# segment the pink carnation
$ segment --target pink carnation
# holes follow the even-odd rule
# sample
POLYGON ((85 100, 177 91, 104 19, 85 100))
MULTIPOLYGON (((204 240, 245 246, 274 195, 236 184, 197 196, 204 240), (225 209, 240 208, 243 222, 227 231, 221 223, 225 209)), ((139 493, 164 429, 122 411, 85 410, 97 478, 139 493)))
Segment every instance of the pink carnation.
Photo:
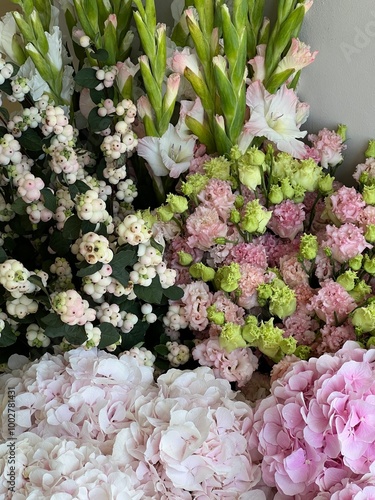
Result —
POLYGON ((226 224, 220 220, 218 212, 214 208, 209 208, 203 205, 199 205, 194 212, 194 213, 189 216, 186 222, 186 226, 189 237, 188 237, 187 242, 190 248, 197 248, 205 251, 211 248, 215 243, 215 239, 218 237, 226 237, 228 229, 226 224))
POLYGON ((351 340, 356 340, 356 336, 353 325, 349 323, 344 324, 339 326, 329 325, 325 325, 321 330, 321 339, 315 350, 319 356, 320 355, 326 352, 335 352, 342 348, 346 341, 351 340))
POLYGON ((302 310, 297 309, 295 313, 283 320, 284 326, 285 336, 292 337, 296 340, 298 344, 303 345, 308 345, 312 344, 315 339, 316 334, 315 333, 319 327, 319 323, 306 313, 302 310))
POLYGON ((307 285, 309 280, 309 276, 308 275, 298 260, 297 256, 293 255, 291 256, 284 256, 280 258, 280 271, 283 279, 285 283, 289 286, 293 288, 297 287, 299 285, 303 284, 307 285))
POLYGON ((340 263, 343 263, 363 252, 367 248, 372 248, 372 245, 366 241, 363 235, 363 230, 350 223, 347 223, 338 228, 327 224, 325 240, 321 243, 323 247, 328 247, 332 253, 332 257, 340 263))
POLYGON ((362 228, 365 232, 368 225, 375 225, 375 206, 367 205, 359 215, 358 220, 358 222, 361 228, 362 228))
POLYGON ((203 257, 203 251, 197 248, 191 248, 188 244, 185 238, 181 236, 177 236, 169 242, 164 255, 165 261, 168 266, 173 269, 177 271, 177 276, 175 284, 186 284, 191 282, 191 277, 188 268, 179 264, 179 259, 178 252, 182 251, 188 253, 192 256, 194 262, 200 262, 203 257))
POLYGON ((204 164, 210 160, 211 160, 211 156, 207 154, 203 154, 203 155, 195 157, 190 161, 189 172, 189 174, 193 174, 198 173, 204 174, 204 167, 203 169, 204 164))
POLYGON ((233 192, 229 182, 213 178, 208 183, 205 188, 199 193, 198 198, 206 207, 216 210, 222 220, 227 221, 230 211, 233 207, 236 196, 233 192))
POLYGON ((309 304, 307 304, 307 310, 314 311, 319 318, 329 325, 334 325, 338 322, 341 323, 346 319, 350 312, 356 308, 356 303, 347 291, 338 283, 332 280, 328 280, 322 283, 322 287, 318 291, 316 295, 312 297, 309 304))
POLYGON ((337 219, 342 223, 356 223, 366 205, 361 194, 357 192, 354 187, 348 188, 350 187, 343 186, 336 192, 329 197, 332 212, 337 219))
POLYGON ((315 271, 315 275, 319 281, 324 281, 330 278, 332 278, 333 274, 333 266, 330 258, 320 249, 316 258, 315 262, 316 266, 315 271))
POLYGON ((254 307, 258 306, 257 293, 257 288, 260 284, 264 283, 266 278, 264 270, 258 267, 254 266, 250 264, 241 264, 240 266, 241 278, 239 284, 240 295, 238 299, 238 304, 242 307, 249 310, 254 307))
POLYGON ((224 292, 220 291, 215 293, 212 299, 212 304, 216 309, 218 311, 224 312, 225 316, 225 321, 228 322, 243 325, 244 321, 245 310, 241 307, 235 304, 224 292))
POLYGON ((371 157, 366 159, 365 163, 359 164, 357 166, 353 175, 353 178, 358 182, 360 182, 360 178, 362 173, 366 173, 368 175, 369 179, 371 179, 375 178, 375 159, 371 157))
POLYGON ((238 387, 242 387, 250 380, 253 373, 258 368, 258 360, 252 352, 250 348, 239 348, 234 350, 229 353, 220 347, 218 338, 210 338, 197 345, 193 350, 193 358, 198 361, 200 365, 211 367, 218 378, 223 378, 231 382, 236 382, 238 387))
POLYGON ((263 235, 254 239, 253 243, 257 245, 262 245, 265 249, 267 254, 268 264, 271 267, 278 267, 280 258, 286 255, 297 254, 299 250, 300 242, 298 237, 291 241, 284 240, 270 233, 267 233, 263 235))
POLYGON ((261 245, 257 245, 253 243, 240 243, 233 246, 230 253, 225 261, 225 265, 229 265, 230 263, 235 262, 241 264, 245 264, 245 263, 253 265, 263 269, 267 269, 267 256, 266 249, 261 245))
POLYGON ((194 330, 202 331, 208 326, 207 309, 212 303, 212 296, 207 285, 201 281, 196 281, 186 285, 181 285, 184 291, 184 295, 181 300, 181 301, 184 306, 185 314, 185 318, 191 328, 194 330))
POLYGON ((330 131, 325 128, 318 132, 318 135, 311 134, 307 136, 313 147, 313 153, 310 152, 309 157, 311 157, 311 155, 319 157, 319 162, 323 168, 333 167, 340 163, 343 159, 342 155, 342 151, 346 149, 346 145, 344 144, 340 135, 333 131, 330 131))
POLYGON ((305 219, 305 214, 302 203, 295 203, 290 200, 284 200, 283 202, 273 208, 272 216, 267 226, 276 234, 282 238, 287 238, 291 240, 294 240, 297 234, 303 230, 303 223, 305 219))

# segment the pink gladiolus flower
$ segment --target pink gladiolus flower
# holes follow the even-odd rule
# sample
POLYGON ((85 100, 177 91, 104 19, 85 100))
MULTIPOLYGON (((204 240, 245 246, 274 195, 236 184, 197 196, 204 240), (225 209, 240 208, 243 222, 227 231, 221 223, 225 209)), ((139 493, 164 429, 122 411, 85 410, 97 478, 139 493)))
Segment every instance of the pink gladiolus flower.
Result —
POLYGON ((266 44, 262 44, 257 46, 257 54, 254 58, 249 61, 249 63, 252 67, 254 72, 252 79, 252 81, 258 80, 262 82, 264 81, 266 75, 265 68, 265 60, 266 44))
POLYGON ((318 51, 311 53, 310 51, 310 47, 296 38, 293 38, 289 49, 286 55, 279 63, 274 73, 280 73, 289 69, 294 69, 295 72, 299 71, 310 64, 314 61, 318 51))

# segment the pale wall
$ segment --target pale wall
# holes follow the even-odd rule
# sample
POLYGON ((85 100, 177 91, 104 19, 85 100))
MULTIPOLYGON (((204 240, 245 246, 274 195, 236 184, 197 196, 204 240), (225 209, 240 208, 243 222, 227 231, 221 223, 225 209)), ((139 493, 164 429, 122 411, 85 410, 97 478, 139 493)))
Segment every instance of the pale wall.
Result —
MULTIPOLYGON (((343 176, 349 183, 351 174, 356 164, 363 160, 363 152, 366 147, 368 139, 375 138, 375 0, 316 0, 313 6, 307 14, 301 38, 315 50, 319 50, 319 54, 314 64, 304 71, 299 90, 299 96, 311 105, 310 117, 307 124, 308 130, 314 132, 325 126, 335 128, 338 123, 348 124, 348 148, 343 169, 343 176)), ((156 0, 160 19, 170 21, 169 0, 156 0)), ((8 0, 0 0, 0 15, 16 7, 8 0)), ((271 6, 273 0, 267 0, 271 6)))

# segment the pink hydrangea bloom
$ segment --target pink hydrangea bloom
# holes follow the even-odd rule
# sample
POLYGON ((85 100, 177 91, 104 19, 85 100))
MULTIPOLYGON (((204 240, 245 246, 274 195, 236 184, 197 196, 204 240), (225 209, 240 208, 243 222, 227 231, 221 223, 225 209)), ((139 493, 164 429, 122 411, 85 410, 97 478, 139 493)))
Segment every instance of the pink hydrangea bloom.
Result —
POLYGON ((349 187, 344 186, 329 197, 330 209, 336 218, 342 223, 351 223, 355 224, 358 220, 363 210, 366 205, 361 194, 353 187, 349 188, 349 187))
POLYGON ((287 238, 291 240, 294 240, 297 234, 303 230, 303 223, 305 219, 305 214, 302 203, 295 203, 290 200, 284 200, 283 202, 273 208, 272 216, 268 224, 268 226, 274 233, 282 238, 287 238))
POLYGON ((343 263, 363 252, 367 248, 372 248, 372 245, 366 241, 363 234, 363 230, 351 223, 347 223, 338 228, 331 225, 326 225, 326 234, 321 246, 330 248, 332 253, 332 257, 340 263, 343 263))
POLYGON ((323 168, 334 167, 343 160, 342 151, 346 149, 346 145, 343 144, 342 137, 334 131, 330 131, 325 128, 319 131, 317 135, 311 134, 307 137, 314 147, 312 148, 314 156, 318 156, 319 162, 323 168))
POLYGON ((257 245, 253 243, 244 243, 244 242, 233 246, 230 253, 225 261, 225 265, 229 265, 230 263, 235 262, 241 264, 245 264, 245 263, 253 265, 263 269, 267 269, 267 256, 266 249, 261 245, 257 245))
POLYGON ((189 236, 187 242, 190 248, 197 248, 205 251, 211 248, 215 243, 215 239, 218 237, 226 237, 228 229, 226 224, 220 220, 218 212, 214 208, 209 208, 203 205, 199 205, 194 212, 194 213, 189 216, 186 222, 186 228, 189 236))
POLYGON ((233 207, 236 196, 233 192, 229 182, 213 178, 207 184, 205 188, 199 193, 198 198, 206 207, 216 210, 220 217, 224 222, 228 219, 230 211, 233 207))
POLYGON ((254 307, 258 306, 257 293, 257 287, 266 281, 266 276, 264 270, 256 266, 249 264, 244 263, 240 265, 240 269, 241 277, 239 282, 239 286, 240 294, 238 298, 238 305, 244 308, 249 310, 254 307))
POLYGON ((184 292, 181 302, 183 304, 185 313, 185 318, 191 328, 194 330, 202 331, 208 326, 207 309, 212 303, 212 296, 206 283, 199 281, 194 282, 186 285, 182 285, 184 292))
POLYGON ((341 323, 346 319, 350 312, 356 308, 357 304, 347 291, 338 283, 331 280, 327 280, 321 284, 321 288, 318 290, 317 294, 313 296, 307 305, 307 309, 314 312, 319 318, 329 325, 334 325, 338 322, 341 323))
POLYGON ((242 387, 250 380, 253 373, 258 368, 258 360, 252 352, 250 348, 239 348, 234 350, 229 353, 220 347, 219 338, 210 338, 197 345, 193 350, 193 358, 198 361, 200 365, 211 367, 218 378, 223 378, 231 382, 236 382, 238 387, 242 387))

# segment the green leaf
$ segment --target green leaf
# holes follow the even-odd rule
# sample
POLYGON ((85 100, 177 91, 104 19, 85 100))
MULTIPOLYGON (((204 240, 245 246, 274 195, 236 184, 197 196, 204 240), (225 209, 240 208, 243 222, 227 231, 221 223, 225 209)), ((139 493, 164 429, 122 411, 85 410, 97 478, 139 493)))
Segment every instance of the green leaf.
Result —
POLYGON ((167 357, 167 356, 169 352, 168 348, 163 344, 158 344, 160 345, 156 345, 154 348, 155 351, 162 356, 167 357))
POLYGON ((1 264, 7 260, 8 258, 7 254, 6 253, 2 247, 0 247, 0 264, 1 264))
POLYGON ((11 345, 15 343, 17 339, 17 336, 16 336, 8 322, 5 322, 5 325, 3 329, 0 333, 0 347, 6 347, 11 345))
POLYGON ((90 56, 98 61, 103 62, 107 61, 109 55, 106 49, 99 49, 98 50, 90 53, 90 56))
POLYGON ((6 122, 8 122, 10 118, 9 111, 4 107, 0 106, 0 113, 4 118, 6 122))
POLYGON ((19 215, 25 215, 26 213, 26 208, 28 205, 22 198, 18 198, 12 203, 11 207, 12 211, 19 215))
POLYGON ((140 343, 144 343, 145 335, 149 325, 147 322, 139 321, 130 332, 126 334, 122 335, 122 339, 121 350, 127 350, 131 348, 140 343))
POLYGON ((86 267, 80 269, 76 274, 77 276, 82 277, 88 276, 93 274, 98 271, 102 268, 103 264, 102 262, 97 262, 96 264, 90 265, 86 267))
POLYGON ((18 141, 25 150, 30 151, 42 151, 42 139, 34 129, 29 128, 24 132, 23 132, 21 137, 17 139, 19 140, 18 141))
POLYGON ((88 118, 88 121, 90 129, 94 132, 99 132, 106 129, 110 126, 112 122, 112 118, 108 116, 102 117, 99 116, 97 112, 97 106, 90 111, 88 118))
POLYGON ((158 304, 162 302, 163 296, 163 290, 161 286, 158 274, 152 281, 151 285, 146 287, 139 285, 134 285, 134 292, 138 298, 148 303, 153 304, 158 304))
POLYGON ((99 85, 100 81, 96 78, 96 70, 92 68, 83 68, 76 74, 74 78, 77 84, 82 87, 92 89, 99 85))
POLYGON ((64 238, 71 240, 73 240, 77 239, 80 235, 81 226, 82 222, 78 217, 77 215, 72 215, 74 216, 69 217, 65 222, 62 233, 64 238))
POLYGON ((82 345, 87 339, 87 335, 84 327, 82 326, 74 325, 76 326, 65 325, 64 331, 64 335, 63 335, 67 340, 70 343, 74 345, 82 345))
POLYGON ((101 330, 101 337, 100 342, 98 346, 98 348, 102 349, 108 346, 117 342, 120 338, 120 334, 118 330, 112 324, 107 322, 104 322, 99 325, 99 329, 101 330))
POLYGON ((176 285, 172 285, 171 287, 164 289, 163 288, 163 292, 164 296, 171 300, 175 301, 179 300, 183 297, 184 293, 183 289, 176 285))
POLYGON ((48 188, 44 188, 40 191, 42 195, 43 195, 45 207, 49 210, 53 212, 55 212, 55 211, 57 207, 56 198, 52 191, 48 188))
POLYGON ((41 318, 41 322, 48 327, 59 328, 63 328, 64 324, 60 318, 56 313, 49 313, 48 315, 41 318))
POLYGON ((150 241, 151 246, 157 250, 162 254, 163 254, 164 250, 164 246, 156 242, 154 238, 151 238, 150 241))
POLYGON ((29 275, 28 281, 33 284, 40 288, 46 295, 49 295, 48 291, 44 285, 41 278, 39 276, 35 275, 31 275, 30 277, 29 275))
POLYGON ((65 238, 64 237, 62 232, 55 230, 50 237, 49 242, 49 246, 50 246, 52 250, 56 252, 57 256, 61 257, 67 254, 70 250, 70 241, 65 238))

